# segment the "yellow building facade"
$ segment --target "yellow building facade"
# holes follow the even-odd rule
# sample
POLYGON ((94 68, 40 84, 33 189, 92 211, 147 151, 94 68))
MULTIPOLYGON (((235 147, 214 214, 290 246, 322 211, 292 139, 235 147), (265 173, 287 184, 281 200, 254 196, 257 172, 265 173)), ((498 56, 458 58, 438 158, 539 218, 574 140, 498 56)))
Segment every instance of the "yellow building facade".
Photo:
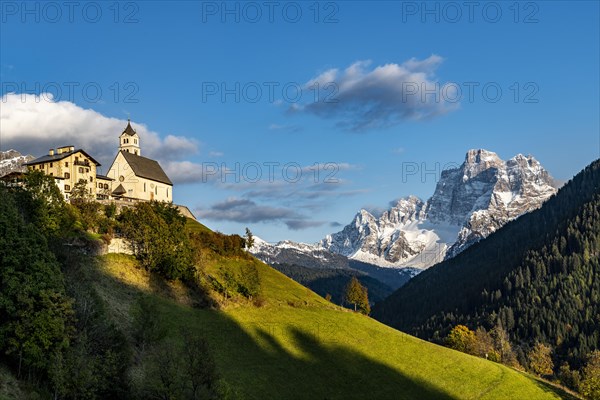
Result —
MULTIPOLYGON (((31 171, 38 170, 43 172, 47 175, 53 176, 66 199, 68 200, 74 187, 78 182, 83 181, 86 183, 86 189, 91 197, 95 197, 98 177, 97 169, 101 164, 86 152, 81 149, 77 149, 73 146, 66 146, 55 149, 50 149, 47 155, 34 160, 25 164, 31 171)), ((101 178, 108 179, 108 178, 100 176, 101 178)))

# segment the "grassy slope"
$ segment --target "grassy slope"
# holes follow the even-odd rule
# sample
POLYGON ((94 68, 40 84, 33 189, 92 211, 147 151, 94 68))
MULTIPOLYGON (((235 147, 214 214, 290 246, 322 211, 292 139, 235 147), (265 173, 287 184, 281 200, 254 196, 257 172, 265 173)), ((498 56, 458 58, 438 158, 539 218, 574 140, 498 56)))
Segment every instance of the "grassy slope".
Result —
MULTIPOLYGON (((219 370, 232 392, 232 398, 269 399, 274 398, 323 399, 381 398, 408 399, 456 399, 461 398, 500 399, 523 398, 532 399, 559 398, 548 385, 506 367, 425 342, 392 329, 370 318, 340 309, 266 265, 258 264, 263 297, 267 299, 266 305, 259 308, 248 305, 232 304, 221 311, 195 309, 189 306, 190 300, 185 288, 178 284, 166 285, 137 267, 134 259, 121 255, 108 255, 99 260, 95 281, 101 295, 107 302, 114 318, 127 330, 129 325, 129 308, 140 291, 159 296, 162 317, 167 319, 173 336, 178 336, 181 327, 187 327, 204 333, 214 352, 219 370)), ((206 266, 209 271, 222 267, 238 269, 240 260, 225 259, 206 266)))

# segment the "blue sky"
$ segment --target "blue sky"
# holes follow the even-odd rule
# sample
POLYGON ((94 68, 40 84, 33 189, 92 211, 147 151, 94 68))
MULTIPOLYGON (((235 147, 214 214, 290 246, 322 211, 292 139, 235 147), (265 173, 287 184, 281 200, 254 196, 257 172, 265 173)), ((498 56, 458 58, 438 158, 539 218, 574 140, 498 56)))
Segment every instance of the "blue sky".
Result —
POLYGON ((395 199, 412 194, 427 199, 436 187, 435 171, 461 163, 468 148, 488 148, 505 160, 519 153, 534 155, 558 180, 568 179, 600 155, 599 8, 597 1, 481 2, 471 11, 461 2, 274 2, 271 9, 263 2, 151 2, 82 2, 70 11, 64 3, 2 2, 0 49, 1 111, 0 148, 41 155, 49 148, 71 143, 90 150, 107 168, 116 152, 118 134, 129 115, 141 134, 144 154, 158 159, 176 182, 175 201, 193 209, 208 226, 229 233, 242 233, 246 225, 269 242, 284 239, 313 242, 349 223, 359 208, 382 209, 395 199), (416 166, 435 173, 407 175, 406 171, 416 166), (424 86, 431 94, 409 91, 424 86), (320 92, 309 84, 319 82, 320 92), (257 165, 263 175, 256 179, 257 165), (292 98, 299 89, 300 101, 292 98), (55 95, 39 97, 41 91, 55 95))

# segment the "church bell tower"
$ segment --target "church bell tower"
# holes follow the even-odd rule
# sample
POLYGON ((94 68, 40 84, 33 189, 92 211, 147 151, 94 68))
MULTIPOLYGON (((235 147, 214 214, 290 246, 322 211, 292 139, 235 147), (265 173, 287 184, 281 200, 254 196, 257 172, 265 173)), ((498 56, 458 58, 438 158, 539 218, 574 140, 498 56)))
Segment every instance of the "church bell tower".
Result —
POLYGON ((136 131, 132 127, 128 118, 128 122, 127 126, 120 136, 120 150, 126 152, 136 155, 141 156, 140 140, 138 135, 136 131))

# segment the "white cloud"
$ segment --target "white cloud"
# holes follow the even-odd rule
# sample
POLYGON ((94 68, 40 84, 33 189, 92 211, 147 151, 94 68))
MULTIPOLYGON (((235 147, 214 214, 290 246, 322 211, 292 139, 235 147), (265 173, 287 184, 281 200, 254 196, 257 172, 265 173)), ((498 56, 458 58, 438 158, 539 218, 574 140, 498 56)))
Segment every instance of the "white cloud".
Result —
MULTIPOLYGON (((123 119, 107 117, 91 109, 85 109, 69 101, 55 101, 51 94, 45 93, 38 96, 31 94, 18 94, 10 93, 2 96, 0 100, 0 145, 4 148, 11 147, 22 152, 38 156, 45 155, 48 149, 68 145, 83 148, 105 165, 111 162, 119 146, 119 136, 128 123, 123 119)), ((174 159, 198 152, 198 144, 195 140, 180 136, 168 135, 164 139, 156 132, 151 130, 144 124, 132 122, 134 128, 140 136, 143 155, 160 160, 174 159)))
POLYGON ((343 70, 331 69, 308 81, 304 87, 308 90, 314 90, 317 84, 319 97, 313 102, 306 104, 294 104, 288 108, 290 112, 299 112, 310 113, 323 118, 331 118, 337 120, 338 126, 355 131, 360 131, 397 125, 404 120, 423 120, 444 114, 457 108, 459 103, 453 103, 455 86, 439 83, 435 76, 435 71, 443 60, 440 56, 432 55, 424 60, 411 59, 401 64, 390 63, 370 69, 371 61, 358 61, 343 70))
POLYGON ((188 161, 165 161, 162 164, 166 173, 175 184, 196 183, 216 183, 222 179, 222 166, 212 163, 205 163, 201 164, 188 161))

